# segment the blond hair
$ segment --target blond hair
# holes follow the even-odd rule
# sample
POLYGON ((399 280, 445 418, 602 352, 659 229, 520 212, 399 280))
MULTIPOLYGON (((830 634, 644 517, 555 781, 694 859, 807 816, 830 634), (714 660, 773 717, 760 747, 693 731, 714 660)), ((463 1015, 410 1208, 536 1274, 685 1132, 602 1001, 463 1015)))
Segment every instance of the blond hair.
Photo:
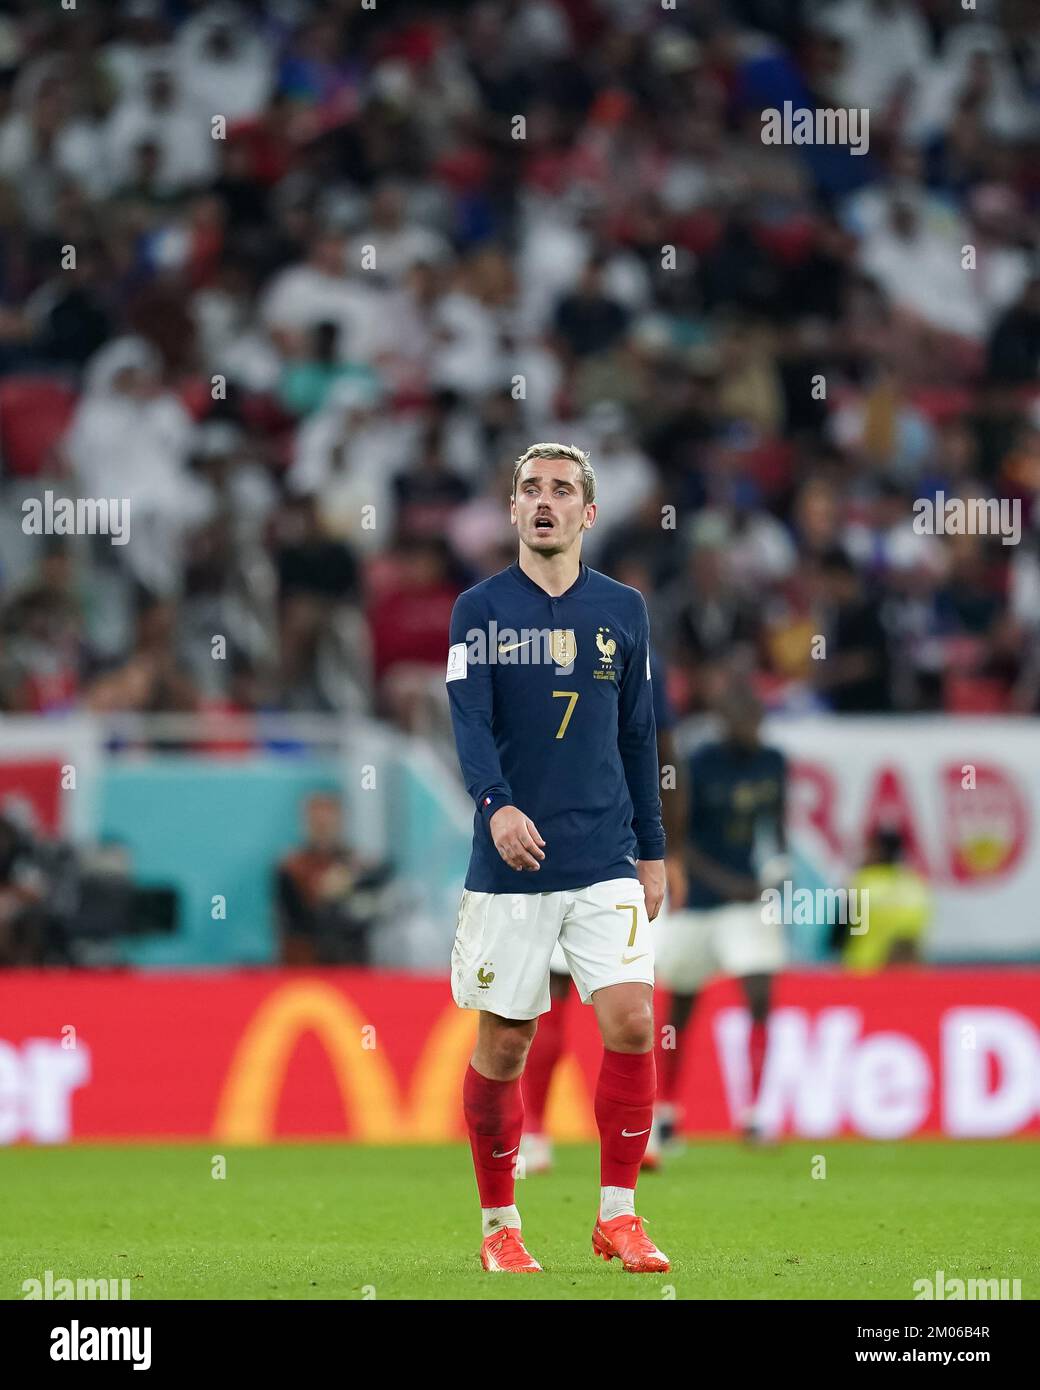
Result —
POLYGON ((554 442, 533 444, 517 459, 514 468, 512 482, 511 497, 515 498, 518 479, 523 466, 531 460, 542 460, 565 459, 577 463, 581 476, 584 504, 588 505, 594 502, 596 497, 596 479, 587 453, 574 445, 566 445, 554 442))

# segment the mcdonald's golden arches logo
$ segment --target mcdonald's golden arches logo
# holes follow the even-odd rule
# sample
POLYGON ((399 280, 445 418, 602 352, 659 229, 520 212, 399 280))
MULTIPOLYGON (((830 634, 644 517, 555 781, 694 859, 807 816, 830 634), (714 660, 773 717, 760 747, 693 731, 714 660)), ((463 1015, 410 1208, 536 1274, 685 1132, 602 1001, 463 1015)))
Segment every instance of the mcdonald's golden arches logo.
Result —
MULTIPOLYGON (((344 1109, 342 1132, 346 1132, 348 1114, 353 1121, 353 1138, 370 1143, 443 1142, 460 1138, 462 1080, 476 1037, 476 1012, 448 1004, 433 1025, 413 1073, 407 1098, 381 1044, 371 1049, 362 1048, 363 1029, 370 1022, 347 995, 326 981, 306 978, 277 987, 261 1003, 247 1025, 235 1049, 216 1108, 212 1137, 227 1144, 256 1144, 274 1141, 277 1107, 289 1062, 300 1038, 307 1032, 315 1032, 330 1060, 344 1109)), ((562 1140, 587 1139, 595 1130, 588 1089, 573 1056, 560 1063, 546 1118, 554 1133, 562 1140)))

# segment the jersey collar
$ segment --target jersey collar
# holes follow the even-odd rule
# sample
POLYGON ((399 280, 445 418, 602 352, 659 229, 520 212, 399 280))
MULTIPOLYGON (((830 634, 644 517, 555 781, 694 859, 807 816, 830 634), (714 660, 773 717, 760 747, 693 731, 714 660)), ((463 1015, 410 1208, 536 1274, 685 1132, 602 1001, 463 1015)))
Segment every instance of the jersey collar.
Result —
POLYGON ((579 575, 570 588, 557 596, 552 596, 543 588, 529 577, 521 568, 518 561, 514 561, 508 568, 508 572, 525 588, 537 595, 550 598, 557 602, 574 595, 586 585, 590 572, 588 566, 584 562, 580 562, 579 575))

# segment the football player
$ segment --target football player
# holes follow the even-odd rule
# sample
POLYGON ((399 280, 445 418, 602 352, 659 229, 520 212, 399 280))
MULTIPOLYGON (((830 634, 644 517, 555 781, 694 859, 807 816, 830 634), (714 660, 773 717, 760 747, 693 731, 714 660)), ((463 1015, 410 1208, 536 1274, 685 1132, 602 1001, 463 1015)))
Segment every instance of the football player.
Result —
POLYGON ((753 1143, 765 1138, 756 1106, 766 1053, 767 1025, 774 976, 786 964, 784 926, 763 910, 762 890, 789 874, 785 832, 786 764, 784 754, 760 741, 761 707, 750 691, 738 690, 731 693, 723 708, 723 738, 695 747, 688 764, 687 907, 669 914, 658 937, 659 978, 672 992, 670 1015, 674 1047, 661 1049, 661 1096, 650 1146, 651 1156, 670 1138, 678 1117, 677 1099, 684 1056, 683 1035, 701 988, 713 974, 729 975, 740 980, 751 1016, 749 1047, 750 1097, 740 1123, 746 1138, 753 1143))
POLYGON ((509 513, 519 539, 518 560, 459 596, 452 614, 446 681, 459 761, 475 807, 473 843, 452 953, 452 992, 458 1007, 479 1010, 478 1037, 463 1085, 463 1099, 482 1213, 482 1265, 488 1271, 537 1272, 542 1268, 526 1248, 515 1198, 515 1167, 525 1119, 521 1077, 539 1017, 550 1009, 550 959, 558 941, 581 998, 595 1013, 605 1051, 594 1098, 601 1153, 599 1198, 592 1233, 593 1253, 632 1272, 665 1272, 670 1262, 647 1234, 635 1208, 635 1188, 652 1121, 656 1081, 653 1045, 653 922, 665 893, 665 839, 661 817, 647 607, 640 592, 587 567, 581 560, 582 537, 596 520, 596 479, 587 455, 577 446, 534 444, 515 463, 509 513))

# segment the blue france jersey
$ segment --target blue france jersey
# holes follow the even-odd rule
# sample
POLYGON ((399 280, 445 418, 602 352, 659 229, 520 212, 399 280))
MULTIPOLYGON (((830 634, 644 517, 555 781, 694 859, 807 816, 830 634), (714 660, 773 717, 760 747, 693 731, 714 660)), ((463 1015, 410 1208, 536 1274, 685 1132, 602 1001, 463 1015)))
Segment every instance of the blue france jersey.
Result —
POLYGON ((446 681, 458 755, 465 783, 476 805, 472 851, 465 888, 494 893, 540 893, 578 888, 613 878, 636 878, 636 860, 664 858, 656 735, 649 653, 649 618, 642 594, 582 564, 574 585, 558 598, 551 597, 515 563, 460 595, 453 609, 446 681), (515 806, 533 821, 545 842, 539 870, 514 871, 499 855, 489 832, 489 816, 507 804, 515 806))

